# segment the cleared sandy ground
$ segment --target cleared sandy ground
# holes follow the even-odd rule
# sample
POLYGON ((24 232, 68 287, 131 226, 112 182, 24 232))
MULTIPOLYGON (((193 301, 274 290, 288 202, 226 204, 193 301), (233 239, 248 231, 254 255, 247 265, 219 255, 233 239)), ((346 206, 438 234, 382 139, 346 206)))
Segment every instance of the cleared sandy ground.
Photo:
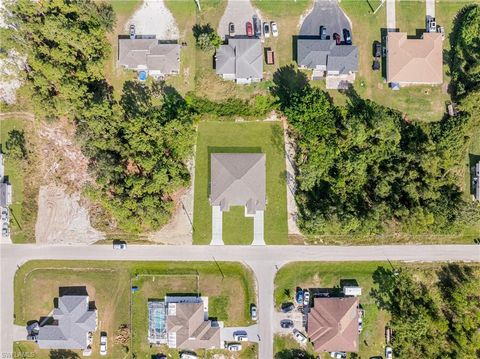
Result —
POLYGON ((127 22, 125 26, 125 33, 127 34, 131 24, 135 25, 136 33, 138 35, 156 35, 157 39, 166 40, 174 40, 179 38, 179 31, 174 18, 170 11, 166 7, 163 0, 145 0, 142 5, 127 22))

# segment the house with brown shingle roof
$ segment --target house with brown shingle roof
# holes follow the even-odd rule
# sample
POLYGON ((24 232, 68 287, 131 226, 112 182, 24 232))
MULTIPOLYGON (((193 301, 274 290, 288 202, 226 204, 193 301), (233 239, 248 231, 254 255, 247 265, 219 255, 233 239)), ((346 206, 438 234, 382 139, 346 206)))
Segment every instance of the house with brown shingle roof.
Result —
POLYGON ((354 352, 358 351, 359 342, 358 321, 359 317, 358 310, 359 302, 358 298, 352 297, 337 297, 329 298, 319 297, 314 299, 314 304, 308 315, 307 322, 307 333, 310 340, 313 344, 315 351, 320 352, 330 352, 335 351, 354 352))
POLYGON ((387 82, 393 86, 403 86, 421 84, 442 84, 443 80, 443 54, 442 35, 439 33, 424 33, 420 39, 415 39, 407 38, 407 33, 403 32, 389 32, 387 36, 387 82))

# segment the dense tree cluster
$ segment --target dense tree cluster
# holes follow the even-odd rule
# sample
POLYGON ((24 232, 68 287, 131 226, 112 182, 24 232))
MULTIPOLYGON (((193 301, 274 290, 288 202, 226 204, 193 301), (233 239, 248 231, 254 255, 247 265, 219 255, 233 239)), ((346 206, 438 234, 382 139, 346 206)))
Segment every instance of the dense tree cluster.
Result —
POLYGON ((478 268, 455 264, 448 264, 435 271, 429 271, 426 278, 415 275, 409 269, 391 270, 379 267, 374 274, 374 282, 379 286, 371 290, 372 294, 380 308, 387 310, 391 315, 390 325, 393 330, 392 344, 397 358, 450 358, 461 359, 474 358, 480 356, 480 333, 478 329, 480 325, 480 272, 478 268))
POLYGON ((277 76, 274 92, 280 100, 284 112, 288 118, 297 144, 297 201, 300 212, 300 226, 307 233, 315 234, 330 233, 378 233, 390 226, 409 232, 418 233, 432 230, 445 232, 456 230, 468 221, 480 220, 479 211, 463 201, 461 189, 457 186, 458 178, 451 169, 460 163, 470 140, 471 122, 468 116, 446 119, 432 125, 409 122, 403 119, 401 113, 381 106, 371 101, 358 98, 354 92, 349 92, 350 104, 344 108, 336 107, 326 93, 305 83, 304 74, 285 67, 277 76))
POLYGON ((211 26, 210 24, 206 24, 202 25, 198 24, 195 24, 192 30, 196 41, 196 46, 203 51, 211 51, 217 49, 221 45, 222 41, 221 37, 217 33, 211 26))
POLYGON ((5 20, 10 29, 4 34, 5 43, 1 46, 13 49, 27 56, 27 66, 25 75, 31 86, 34 100, 37 104, 36 108, 41 115, 48 117, 71 116, 77 109, 83 105, 83 100, 89 90, 89 83, 103 79, 104 62, 109 53, 110 47, 106 39, 106 32, 113 27, 114 15, 111 6, 86 0, 82 1, 44 1, 16 0, 6 3, 5 20))

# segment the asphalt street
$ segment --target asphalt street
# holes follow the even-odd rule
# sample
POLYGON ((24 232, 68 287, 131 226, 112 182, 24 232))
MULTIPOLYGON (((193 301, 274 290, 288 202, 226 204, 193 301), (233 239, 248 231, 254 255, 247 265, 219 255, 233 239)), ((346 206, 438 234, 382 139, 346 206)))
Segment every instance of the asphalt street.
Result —
POLYGON ((113 250, 111 245, 99 245, 89 246, 85 245, 55 246, 27 244, 23 245, 0 244, 1 291, 0 302, 0 325, 1 331, 0 352, 5 358, 12 353, 15 328, 13 324, 14 292, 14 276, 17 268, 27 261, 35 259, 52 260, 94 260, 181 261, 236 261, 243 262, 251 268, 256 278, 258 298, 258 312, 259 358, 273 358, 273 345, 274 321, 277 317, 274 312, 274 280, 277 270, 287 263, 295 261, 382 261, 386 260, 399 261, 480 261, 480 245, 435 245, 349 246, 166 246, 130 245, 125 251, 113 250))
POLYGON ((300 36, 319 36, 320 26, 325 26, 327 30, 327 35, 332 36, 335 32, 342 36, 342 31, 344 28, 349 29, 352 34, 351 25, 347 17, 338 4, 338 0, 317 0, 312 10, 305 19, 300 30, 300 36))

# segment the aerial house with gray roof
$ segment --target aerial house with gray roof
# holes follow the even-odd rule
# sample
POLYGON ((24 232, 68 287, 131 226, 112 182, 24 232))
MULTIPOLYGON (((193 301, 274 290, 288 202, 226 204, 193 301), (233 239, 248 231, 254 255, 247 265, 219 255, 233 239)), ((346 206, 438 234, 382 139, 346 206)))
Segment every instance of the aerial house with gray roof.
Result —
POLYGON ((215 68, 217 75, 219 75, 225 80, 232 80, 239 84, 249 84, 253 82, 260 82, 263 78, 263 47, 260 39, 256 38, 238 36, 238 37, 227 39, 228 43, 220 46, 215 55, 215 68))
POLYGON ((262 153, 213 153, 211 156, 211 173, 210 202, 212 206, 212 244, 223 244, 222 231, 223 212, 228 212, 231 206, 245 206, 245 217, 253 217, 254 223, 254 236, 252 244, 257 245, 264 245, 264 211, 266 207, 266 155, 262 153))
POLYGON ((65 295, 58 298, 58 305, 53 311, 52 317, 54 322, 51 324, 40 326, 37 338, 38 345, 42 349, 65 349, 74 350, 79 349, 86 350, 91 344, 92 333, 96 331, 98 322, 96 309, 90 307, 89 297, 85 295, 65 295))
POLYGON ((299 68, 313 69, 312 80, 322 79, 325 78, 327 82, 327 88, 336 89, 343 88, 349 84, 353 83, 358 69, 358 50, 356 46, 352 45, 337 45, 335 40, 322 40, 318 38, 301 38, 297 40, 297 61, 299 68))

